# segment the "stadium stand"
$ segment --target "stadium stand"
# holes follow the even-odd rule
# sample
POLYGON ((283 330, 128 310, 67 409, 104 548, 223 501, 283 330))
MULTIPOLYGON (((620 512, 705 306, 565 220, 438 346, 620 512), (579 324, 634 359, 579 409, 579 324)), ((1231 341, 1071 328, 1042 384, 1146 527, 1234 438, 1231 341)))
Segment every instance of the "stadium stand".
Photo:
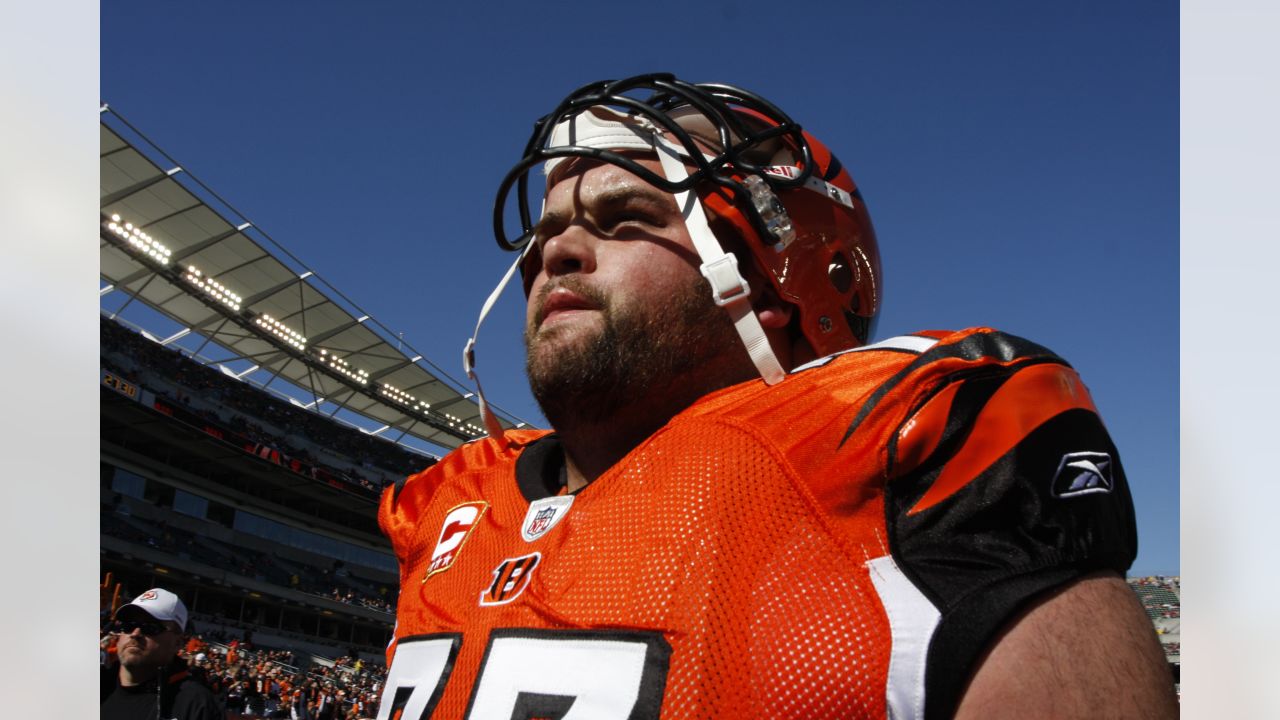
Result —
MULTIPOLYGON (((374 717, 398 595, 398 565, 376 523, 376 504, 382 488, 434 463, 440 453, 484 433, 471 393, 328 284, 104 105, 100 165, 100 566, 105 578, 100 606, 102 661, 113 662, 108 623, 115 609, 149 587, 164 587, 178 594, 189 607, 195 635, 185 654, 234 717, 290 717, 299 702, 311 717, 351 719, 374 717)), ((503 413, 499 421, 509 427, 520 422, 503 413)))
POLYGON ((162 585, 180 594, 191 610, 196 639, 187 655, 234 717, 286 717, 294 703, 306 704, 314 718, 329 704, 334 718, 372 718, 385 672, 383 650, 390 637, 398 581, 395 562, 374 521, 376 492, 401 470, 427 466, 433 459, 333 422, 326 426, 294 420, 299 410, 237 380, 226 378, 109 320, 102 321, 102 368, 131 386, 146 405, 104 381, 101 392, 100 560, 120 588, 103 608, 103 628, 113 608, 146 588, 162 585))
POLYGON ((428 467, 436 458, 422 456, 353 428, 344 427, 303 410, 154 343, 111 320, 101 318, 102 366, 135 385, 151 390, 161 401, 161 411, 245 450, 317 480, 343 484, 374 497, 386 484, 428 467))
POLYGON ((1154 627, 1168 661, 1180 694, 1180 576, 1147 576, 1128 578, 1128 583, 1137 595, 1154 627))

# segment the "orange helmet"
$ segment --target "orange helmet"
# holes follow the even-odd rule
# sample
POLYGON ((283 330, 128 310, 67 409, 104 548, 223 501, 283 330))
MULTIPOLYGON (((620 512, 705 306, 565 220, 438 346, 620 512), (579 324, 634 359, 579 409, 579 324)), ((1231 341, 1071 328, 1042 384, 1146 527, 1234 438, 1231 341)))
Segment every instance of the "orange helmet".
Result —
POLYGON ((504 177, 495 203, 494 224, 497 241, 506 250, 520 250, 528 243, 537 220, 530 211, 529 172, 544 162, 549 175, 563 158, 582 157, 618 165, 679 199, 693 191, 704 209, 685 217, 720 305, 728 305, 743 294, 729 281, 718 284, 714 259, 725 256, 698 245, 699 223, 720 242, 746 252, 784 300, 796 306, 800 330, 816 354, 822 356, 868 343, 881 303, 882 289, 876 237, 864 201, 849 173, 829 150, 772 103, 751 92, 730 85, 684 82, 669 74, 649 74, 621 80, 592 83, 572 93, 549 114, 538 120, 521 161, 504 177), (640 165, 624 153, 647 150, 660 156, 666 178, 640 165), (512 238, 506 231, 507 204, 515 188, 521 231, 512 238))

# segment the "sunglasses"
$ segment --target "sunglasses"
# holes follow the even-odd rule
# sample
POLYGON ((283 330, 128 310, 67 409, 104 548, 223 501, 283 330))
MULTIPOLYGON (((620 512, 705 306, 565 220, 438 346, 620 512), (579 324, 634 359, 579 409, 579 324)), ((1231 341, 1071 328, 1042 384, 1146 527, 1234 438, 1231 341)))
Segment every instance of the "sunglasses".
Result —
POLYGON ((162 623, 154 621, 143 621, 128 620, 115 622, 112 629, 115 632, 126 634, 131 634, 136 630, 140 630, 142 635, 150 637, 160 635, 170 629, 162 623))

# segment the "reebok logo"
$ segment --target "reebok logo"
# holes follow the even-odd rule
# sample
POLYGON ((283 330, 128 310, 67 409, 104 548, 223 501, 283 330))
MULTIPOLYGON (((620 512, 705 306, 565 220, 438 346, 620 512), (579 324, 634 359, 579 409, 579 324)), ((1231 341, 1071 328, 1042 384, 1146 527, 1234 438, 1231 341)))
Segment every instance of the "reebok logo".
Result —
POLYGON ((1112 459, 1108 453, 1092 452, 1085 451, 1065 454, 1061 460, 1051 485, 1051 492, 1055 497, 1064 498, 1096 493, 1110 493, 1113 487, 1112 470, 1112 459))

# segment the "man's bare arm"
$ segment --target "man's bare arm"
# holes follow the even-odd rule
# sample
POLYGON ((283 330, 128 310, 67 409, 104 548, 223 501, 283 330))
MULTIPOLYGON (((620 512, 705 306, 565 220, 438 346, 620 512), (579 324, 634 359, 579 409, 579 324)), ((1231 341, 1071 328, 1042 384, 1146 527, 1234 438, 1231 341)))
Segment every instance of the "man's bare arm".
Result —
POLYGON ((1112 573, 1094 573, 1045 596, 1013 619, 998 635, 993 644, 978 661, 972 677, 959 702, 956 715, 959 720, 1001 718, 1177 718, 1179 712, 1171 674, 1154 630, 1135 594, 1123 579, 1112 573))

